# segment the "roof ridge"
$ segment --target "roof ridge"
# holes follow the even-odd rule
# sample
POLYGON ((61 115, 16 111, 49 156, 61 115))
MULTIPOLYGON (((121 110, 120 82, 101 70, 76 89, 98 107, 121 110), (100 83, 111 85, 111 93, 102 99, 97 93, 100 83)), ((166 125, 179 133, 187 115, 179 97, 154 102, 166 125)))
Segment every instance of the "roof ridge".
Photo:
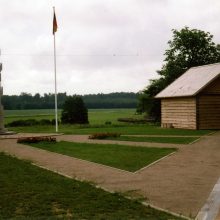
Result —
POLYGON ((190 69, 201 68, 205 66, 219 65, 220 65, 220 62, 216 63, 209 64, 203 65, 202 65, 189 68, 190 69))
POLYGON ((210 64, 192 68, 189 69, 160 92, 155 96, 156 98, 177 97, 190 96, 194 96, 211 83, 219 77, 220 77, 220 63, 216 63, 214 64, 210 64), (206 66, 206 68, 203 67, 206 66))

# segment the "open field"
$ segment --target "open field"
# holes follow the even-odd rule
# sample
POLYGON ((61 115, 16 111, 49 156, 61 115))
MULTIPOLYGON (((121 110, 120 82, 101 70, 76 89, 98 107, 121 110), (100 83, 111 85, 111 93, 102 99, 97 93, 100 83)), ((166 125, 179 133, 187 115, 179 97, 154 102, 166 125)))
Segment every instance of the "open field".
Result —
MULTIPOLYGON (((97 163, 101 163, 103 154, 99 153, 99 149, 94 152, 87 150, 87 153, 80 152, 83 146, 76 148, 73 157, 68 157, 60 154, 67 154, 68 149, 64 147, 59 147, 56 154, 49 152, 49 148, 42 151, 42 150, 24 145, 16 145, 15 140, 2 140, 2 149, 15 155, 14 152, 21 156, 20 158, 36 161, 40 161, 39 164, 57 171, 66 173, 74 178, 85 179, 112 191, 119 191, 125 193, 132 189, 141 190, 141 195, 148 199, 156 206, 171 210, 177 213, 182 213, 188 216, 195 216, 204 203, 219 171, 218 165, 220 160, 217 153, 219 140, 217 142, 214 135, 202 137, 199 141, 191 145, 179 148, 178 152, 169 157, 165 158, 155 165, 136 173, 127 172, 109 167, 112 166, 127 170, 134 171, 146 165, 133 165, 130 167, 126 165, 126 160, 121 162, 119 158, 119 165, 105 164, 109 166, 102 166, 97 163), (204 172, 210 178, 203 178, 204 172), (96 163, 91 163, 85 160, 95 161, 96 163), (74 157, 82 158, 83 160, 74 159, 74 157), (94 156, 98 151, 97 158, 94 159, 94 156), (121 167, 121 164, 125 165, 127 167, 121 167), (82 167, 78 168, 79 162, 82 167), (202 164, 197 162, 202 160, 202 164), (136 175, 140 175, 138 180, 136 175), (14 143, 11 145, 6 143, 14 143)), ((95 110, 89 111, 90 125, 59 125, 59 131, 68 134, 90 134, 102 132, 117 132, 123 135, 141 135, 138 137, 125 137, 135 142, 141 141, 169 143, 165 145, 170 148, 170 143, 178 142, 187 143, 194 139, 212 132, 207 130, 202 130, 164 129, 155 124, 131 124, 118 122, 116 118, 123 117, 136 117, 133 110, 128 110, 124 109, 115 110, 95 110), (107 121, 111 121, 111 124, 106 124, 107 121)), ((68 204, 58 201, 58 206, 55 205, 55 209, 61 214, 54 213, 54 209, 51 208, 48 215, 51 216, 51 210, 52 209, 53 220, 57 215, 68 218, 69 214, 79 216, 78 212, 80 208, 76 210, 68 204)), ((39 120, 42 117, 49 117, 53 118, 53 114, 48 114, 42 110, 33 114, 33 111, 16 115, 19 112, 11 112, 8 116, 8 120, 15 120, 31 118, 39 120)), ((56 132, 54 126, 31 126, 29 127, 12 127, 8 129, 19 132, 52 133, 56 132)), ((26 207, 27 197, 31 198, 32 194, 37 194, 29 188, 27 193, 24 188, 21 194, 12 191, 12 194, 21 198, 14 207, 22 207, 23 214, 31 209, 26 207), (24 193, 25 203, 23 200, 22 193, 24 193)), ((3 172, 0 170, 0 179, 6 179, 9 186, 5 193, 10 192, 10 182, 1 174, 14 176, 15 184, 21 185, 18 180, 17 173, 19 173, 16 168, 12 168, 3 172)), ((104 208, 102 214, 86 213, 87 217, 81 216, 79 218, 100 219, 98 218, 111 219, 115 219, 115 215, 110 217, 108 213, 115 209, 113 205, 106 214, 104 208)), ((139 215, 131 216, 129 211, 126 210, 130 216, 118 215, 120 219, 170 219, 170 217, 143 217, 139 215)), ((116 150, 113 156, 108 153, 112 158, 103 160, 115 163, 114 159, 118 152, 116 150)), ((43 195, 36 208, 45 203, 43 195)), ((143 161, 142 155, 133 157, 137 160, 143 161)), ((64 185, 49 180, 43 176, 53 185, 64 185)), ((48 205, 46 198, 46 210, 48 207, 54 207, 54 203, 48 205)), ((21 213, 14 208, 14 216, 21 213)), ((82 207, 85 208, 84 204, 88 200, 85 195, 86 199, 82 203, 82 207)), ((21 178, 26 178, 27 173, 23 173, 21 178)), ((100 207, 101 205, 92 202, 92 205, 100 207)), ((47 188, 43 187, 43 191, 47 192, 47 188)), ((26 182, 26 179, 22 179, 21 182, 26 182)), ((8 166, 3 165, 2 170, 8 166)), ((6 206, 6 213, 12 213, 8 211, 6 206)), ((100 148, 105 148, 104 143, 100 148)), ((92 193, 96 197, 97 192, 92 193)), ((3 203, 7 203, 7 201, 3 199, 3 203)), ((8 194, 12 200, 13 196, 8 194)), ((80 203, 81 198, 76 202, 80 203)), ((67 201, 73 203, 71 199, 67 201)), ((5 207, 0 204, 0 208, 5 207)), ((121 211, 116 209, 116 213, 121 211)), ((30 200, 31 208, 33 206, 30 200)), ((150 147, 153 143, 148 144, 150 147)), ((0 168, 1 170, 1 160, 0 161, 0 168)), ((159 147, 155 143, 154 146, 159 147)), ((78 135, 73 135, 74 138, 78 135)))
POLYGON ((129 200, 115 193, 113 194, 106 192, 91 185, 85 182, 81 182, 71 179, 69 179, 49 171, 34 166, 27 162, 0 153, 0 205, 0 218, 3 219, 113 219, 147 219, 156 220, 181 219, 142 205, 138 202, 129 200))
MULTIPOLYGON (((127 118, 131 117, 136 118, 142 118, 143 116, 139 115, 135 115, 135 109, 101 109, 97 110, 89 110, 89 117, 90 125, 59 125, 59 132, 70 134, 90 134, 102 132, 117 132, 126 135, 138 134, 143 135, 171 135, 194 136, 199 136, 207 134, 212 131, 203 130, 195 131, 196 130, 173 129, 166 129, 162 128, 158 125, 152 124, 131 124, 122 122, 118 122, 117 119, 122 117, 127 118), (106 125, 105 122, 111 122, 111 125, 106 125)), ((54 119, 53 110, 12 110, 10 111, 5 111, 5 122, 8 123, 16 120, 27 119, 34 119, 38 120, 43 119, 54 119)), ((43 132, 55 132, 55 126, 32 126, 30 127, 14 127, 9 129, 18 132, 36 133, 43 132)))
MULTIPOLYGON (((6 124, 13 121, 17 120, 26 119, 34 119, 38 120, 43 119, 53 119, 54 117, 54 110, 50 109, 39 109, 34 110, 6 110, 4 111, 5 117, 5 122, 6 124)), ((59 116, 61 112, 59 109, 59 116)))
POLYGON ((153 148, 147 147, 149 148, 126 146, 127 145, 99 144, 79 143, 62 141, 56 143, 46 142, 34 143, 30 144, 31 146, 58 153, 90 161, 125 170, 133 172, 138 170, 169 154, 176 150, 173 148, 153 148))
MULTIPOLYGON (((95 124, 105 124, 105 122, 110 122, 113 124, 122 124, 116 120, 119 118, 124 118, 131 117, 140 118, 144 117, 140 115, 135 115, 135 109, 89 109, 88 111, 88 115, 90 124, 94 125, 95 124)), ((26 119, 34 119, 38 120, 43 119, 54 119, 54 110, 52 109, 41 109, 39 110, 5 110, 5 122, 6 124, 13 121, 17 120, 26 119)), ((59 119, 61 114, 61 110, 58 111, 59 115, 59 119)))
MULTIPOLYGON (((129 125, 123 124, 125 125, 113 125, 107 126, 103 125, 93 126, 88 126, 66 125, 60 125, 59 128, 59 132, 67 134, 91 134, 103 132, 117 132, 124 135, 165 135, 163 136, 170 135, 193 136, 200 136, 205 135, 210 133, 212 131, 202 130, 194 130, 172 129, 168 129, 160 128, 159 126, 151 125, 146 124, 146 125, 129 125)), ((30 127, 17 127, 9 128, 9 129, 17 132, 34 133, 51 133, 55 132, 55 127, 53 126, 34 126, 30 127)))

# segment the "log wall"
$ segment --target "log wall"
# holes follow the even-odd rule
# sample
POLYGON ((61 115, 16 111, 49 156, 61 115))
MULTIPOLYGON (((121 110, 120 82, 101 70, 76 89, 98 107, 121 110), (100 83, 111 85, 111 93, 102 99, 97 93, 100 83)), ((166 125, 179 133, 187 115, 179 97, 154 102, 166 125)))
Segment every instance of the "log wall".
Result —
POLYGON ((204 89, 201 93, 202 94, 220 94, 220 77, 217 79, 204 89))
POLYGON ((161 126, 164 127, 184 128, 185 129, 197 129, 196 118, 196 99, 195 97, 192 97, 188 98, 172 98, 162 99, 161 102, 161 126))
POLYGON ((198 111, 198 128, 201 129, 220 129, 220 77, 217 79, 204 89, 198 96, 198 107, 197 105, 198 111))
POLYGON ((201 129, 220 129, 220 95, 201 95, 198 100, 198 128, 201 129))

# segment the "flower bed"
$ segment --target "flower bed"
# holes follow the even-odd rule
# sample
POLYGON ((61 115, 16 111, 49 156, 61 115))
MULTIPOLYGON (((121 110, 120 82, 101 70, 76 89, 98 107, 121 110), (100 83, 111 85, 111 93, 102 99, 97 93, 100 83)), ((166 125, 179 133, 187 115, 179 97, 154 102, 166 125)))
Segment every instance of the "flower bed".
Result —
POLYGON ((52 137, 21 137, 23 138, 19 138, 17 141, 17 143, 31 143, 46 142, 56 142, 56 138, 52 137))
POLYGON ((108 132, 104 133, 96 133, 89 136, 89 139, 104 139, 112 137, 117 138, 115 137, 120 137, 121 134, 119 133, 113 133, 108 132))

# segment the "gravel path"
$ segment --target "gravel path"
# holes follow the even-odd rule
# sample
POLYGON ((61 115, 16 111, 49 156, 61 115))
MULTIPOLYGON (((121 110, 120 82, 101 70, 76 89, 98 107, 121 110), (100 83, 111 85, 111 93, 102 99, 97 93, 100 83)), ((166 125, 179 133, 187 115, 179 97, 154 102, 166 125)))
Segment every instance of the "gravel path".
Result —
POLYGON ((107 144, 112 144, 125 145, 136 146, 151 147, 155 147, 172 148, 179 148, 184 147, 189 145, 172 144, 162 143, 158 143, 140 142, 123 141, 113 140, 106 140, 88 139, 89 135, 63 135, 58 137, 57 136, 57 140, 70 141, 79 142, 90 143, 107 144))
MULTIPOLYGON (((204 204, 220 175, 220 131, 210 136, 205 136, 193 144, 189 145, 175 145, 175 146, 179 148, 178 152, 170 156, 151 166, 136 173, 129 172, 74 158, 67 156, 38 149, 16 143, 16 139, 8 139, 0 140, 0 151, 6 152, 19 158, 23 159, 27 159, 38 165, 54 171, 62 173, 71 177, 94 182, 99 186, 111 191, 117 191, 125 193, 130 196, 135 196, 139 195, 144 197, 151 204, 171 211, 189 216, 196 216, 198 212, 204 204)), ((62 140, 82 142, 95 142, 92 140, 88 140, 88 136, 82 135, 63 135, 56 138, 62 140)), ((94 141, 100 143, 129 144, 139 146, 156 146, 173 147, 174 145, 148 143, 137 143, 114 141, 98 141, 94 141)))

